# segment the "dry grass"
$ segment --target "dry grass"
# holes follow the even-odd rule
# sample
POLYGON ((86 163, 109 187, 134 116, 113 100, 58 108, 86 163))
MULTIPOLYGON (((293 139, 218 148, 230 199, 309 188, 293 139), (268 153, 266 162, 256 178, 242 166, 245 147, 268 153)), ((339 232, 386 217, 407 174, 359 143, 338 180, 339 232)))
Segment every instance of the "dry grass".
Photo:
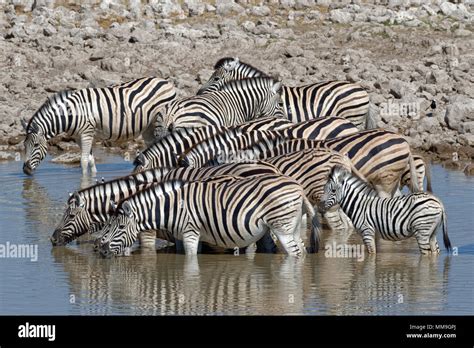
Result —
POLYGON ((124 17, 114 16, 110 16, 108 17, 102 17, 97 20, 99 26, 105 29, 109 28, 112 23, 116 22, 120 24, 126 21, 126 18, 124 17))

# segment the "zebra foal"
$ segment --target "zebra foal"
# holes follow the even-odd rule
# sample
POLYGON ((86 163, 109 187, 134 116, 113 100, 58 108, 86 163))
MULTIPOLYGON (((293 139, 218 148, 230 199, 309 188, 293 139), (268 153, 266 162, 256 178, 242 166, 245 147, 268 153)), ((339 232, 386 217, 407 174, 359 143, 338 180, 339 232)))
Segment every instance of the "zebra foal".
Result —
POLYGON ((337 166, 332 170, 325 186, 320 208, 324 211, 338 204, 351 221, 355 229, 361 234, 369 253, 376 253, 375 236, 377 231, 383 239, 394 241, 406 239, 414 236, 418 243, 419 249, 422 254, 439 253, 439 248, 436 238, 436 230, 442 223, 444 245, 449 252, 451 248, 451 244, 448 236, 446 214, 443 205, 440 200, 431 194, 423 192, 412 193, 406 196, 399 196, 391 198, 380 198, 370 186, 353 176, 344 168, 337 166))

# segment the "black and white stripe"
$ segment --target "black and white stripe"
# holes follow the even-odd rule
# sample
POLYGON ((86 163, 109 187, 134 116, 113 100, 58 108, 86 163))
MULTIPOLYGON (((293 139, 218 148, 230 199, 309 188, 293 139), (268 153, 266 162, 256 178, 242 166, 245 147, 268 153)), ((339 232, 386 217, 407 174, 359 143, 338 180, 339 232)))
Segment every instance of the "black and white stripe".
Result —
POLYGON ((76 192, 68 199, 66 209, 51 238, 53 245, 64 245, 84 234, 98 231, 109 217, 112 202, 118 203, 139 191, 166 180, 177 179, 185 181, 210 177, 218 175, 232 175, 242 177, 273 173, 280 173, 273 165, 259 161, 249 165, 237 163, 199 169, 187 168, 174 169, 170 168, 162 168, 149 170, 97 184, 88 188, 76 192))
MULTIPOLYGON (((372 120, 368 120, 369 110, 369 97, 365 89, 357 83, 352 83, 345 81, 328 81, 304 86, 294 87, 282 86, 282 96, 284 107, 288 118, 293 122, 299 122, 321 117, 336 116, 346 118, 361 130, 367 128, 371 128, 372 120)), ((199 95, 219 90, 227 83, 236 79, 264 77, 268 75, 248 64, 239 61, 238 58, 230 58, 226 57, 218 61, 214 67, 215 71, 208 81, 198 90, 199 95)))
POLYGON ((271 78, 266 77, 264 78, 248 79, 231 81, 218 91, 198 96, 194 96, 178 100, 170 104, 164 109, 162 117, 164 129, 191 128, 207 126, 222 127, 228 127, 241 124, 262 117, 276 117, 285 118, 281 103, 281 84, 275 81, 271 78))
POLYGON ((351 220, 355 228, 361 235, 369 253, 376 253, 375 236, 378 232, 383 239, 395 241, 409 238, 413 236, 417 239, 419 249, 422 254, 439 253, 439 248, 436 238, 436 230, 443 223, 443 234, 444 244, 448 251, 452 248, 447 232, 447 224, 445 210, 440 200, 431 194, 423 192, 412 193, 406 196, 401 196, 390 198, 380 198, 374 190, 344 169, 340 167, 335 167, 332 172, 325 187, 322 202, 322 209, 328 209, 338 204, 351 220))
POLYGON ((247 160, 258 159, 263 160, 284 153, 290 153, 307 149, 326 147, 348 157, 354 166, 375 188, 380 195, 388 197, 398 193, 401 178, 407 167, 410 168, 410 176, 416 179, 409 181, 413 184, 412 191, 418 191, 415 166, 409 145, 405 138, 395 133, 383 130, 373 129, 338 138, 319 141, 295 138, 271 131, 255 131, 242 134, 234 130, 219 134, 206 140, 188 151, 180 157, 180 164, 197 167, 218 162, 222 159, 235 157, 240 158, 244 156, 247 160))
POLYGON ((175 99, 176 94, 174 86, 169 82, 159 78, 149 77, 135 80, 116 86, 101 88, 90 88, 73 91, 66 91, 58 93, 47 100, 33 116, 25 126, 27 135, 25 141, 26 158, 23 169, 26 174, 32 174, 47 153, 47 141, 52 138, 62 133, 66 133, 77 141, 81 148, 81 167, 85 175, 90 165, 92 173, 96 171, 95 164, 92 154, 93 141, 95 137, 115 143, 131 140, 142 135, 147 143, 153 143, 155 122, 159 111, 163 106, 175 99))
POLYGON ((186 254, 196 254, 198 242, 202 241, 225 248, 246 247, 260 239, 268 230, 277 237, 288 254, 298 256, 305 253, 300 234, 300 226, 302 214, 309 213, 312 219, 314 212, 300 185, 288 176, 270 174, 247 178, 227 177, 223 179, 190 182, 174 181, 163 183, 137 193, 121 203, 117 211, 105 225, 100 250, 102 255, 107 256, 120 253, 127 247, 132 245, 140 231, 163 229, 172 233, 176 239, 183 241, 186 254))

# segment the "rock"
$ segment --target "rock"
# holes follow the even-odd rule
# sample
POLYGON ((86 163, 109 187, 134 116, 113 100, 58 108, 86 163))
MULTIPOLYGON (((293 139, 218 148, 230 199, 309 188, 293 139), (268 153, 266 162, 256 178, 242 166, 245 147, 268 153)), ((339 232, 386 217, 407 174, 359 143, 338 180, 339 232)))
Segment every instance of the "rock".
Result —
POLYGON ((461 123, 459 129, 460 133, 465 133, 474 134, 474 121, 469 121, 461 123))
POLYGON ((469 163, 471 164, 466 165, 463 171, 465 175, 469 176, 474 175, 474 165, 473 163, 469 163))
POLYGON ((191 16, 198 16, 203 15, 206 9, 206 5, 201 1, 195 0, 185 0, 183 5, 184 9, 188 11, 190 17, 191 16))
POLYGON ((427 132, 432 134, 436 134, 436 128, 439 128, 439 121, 434 117, 423 117, 420 122, 419 120, 418 126, 423 132, 427 132))
POLYGON ((221 16, 228 16, 232 14, 241 14, 245 11, 243 7, 232 0, 216 0, 216 13, 221 16))
POLYGON ((460 20, 468 19, 472 16, 471 15, 467 9, 463 4, 455 4, 448 2, 444 2, 440 4, 440 9, 443 14, 450 17, 460 20))
POLYGON ((389 81, 389 93, 393 95, 395 98, 400 99, 406 97, 415 95, 414 94, 415 90, 410 83, 407 83, 397 79, 394 79, 389 81))
POLYGON ((131 35, 129 41, 129 42, 134 43, 138 42, 143 43, 149 43, 155 40, 155 36, 149 31, 139 28, 135 28, 131 31, 131 35))
POLYGON ((463 128, 462 123, 470 121, 474 121, 474 99, 462 95, 458 95, 451 100, 447 107, 445 117, 445 121, 448 127, 454 130, 461 131, 463 128))
POLYGON ((72 164, 80 163, 81 159, 81 153, 69 153, 69 152, 60 155, 52 159, 51 162, 55 163, 72 164))
POLYGON ((458 138, 460 144, 463 145, 471 147, 474 146, 474 134, 460 134, 458 138))
POLYGON ((271 11, 269 7, 265 6, 256 6, 251 9, 251 14, 256 16, 263 17, 269 16, 271 13, 271 11))
POLYGON ((353 19, 353 17, 351 13, 345 11, 340 9, 335 9, 337 10, 331 10, 330 13, 330 18, 332 22, 346 24, 350 23, 353 19))

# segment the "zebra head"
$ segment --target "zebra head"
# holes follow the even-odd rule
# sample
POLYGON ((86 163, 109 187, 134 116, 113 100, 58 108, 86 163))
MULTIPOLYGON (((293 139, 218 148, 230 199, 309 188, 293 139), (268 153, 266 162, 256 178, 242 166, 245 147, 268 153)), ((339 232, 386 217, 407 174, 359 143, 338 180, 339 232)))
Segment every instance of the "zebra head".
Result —
POLYGON ((73 240, 91 230, 93 227, 91 219, 86 207, 85 199, 77 192, 76 192, 69 198, 67 207, 60 222, 56 228, 53 234, 50 238, 53 246, 62 246, 67 244, 73 240))
POLYGON ((132 246, 138 235, 139 231, 133 208, 129 201, 125 200, 104 225, 102 237, 98 243, 101 256, 108 258, 114 255, 119 255, 128 247, 132 246))
POLYGON ((320 204, 323 211, 329 210, 331 208, 339 204, 343 197, 343 190, 345 179, 350 174, 345 167, 338 166, 334 166, 330 174, 327 182, 324 187, 324 192, 321 199, 320 204))
POLYGON ((197 95, 213 92, 220 90, 221 86, 227 82, 238 78, 238 67, 240 62, 238 58, 227 58, 220 59, 214 66, 215 71, 214 72, 206 83, 198 90, 197 95))
POLYGON ((286 118, 286 113, 284 109, 284 105, 282 97, 282 84, 278 81, 274 81, 269 91, 270 98, 264 99, 260 109, 260 113, 262 117, 271 116, 279 118, 286 118))
POLYGON ((144 171, 152 168, 151 162, 147 159, 147 157, 144 153, 139 151, 135 159, 134 160, 133 164, 135 167, 133 172, 136 173, 142 172, 144 171))
POLYGON ((47 153, 47 140, 45 135, 36 122, 32 121, 28 124, 23 120, 22 122, 24 127, 26 131, 26 137, 24 142, 25 152, 26 159, 24 163, 23 168, 24 173, 31 176, 39 164, 45 157, 47 153))

